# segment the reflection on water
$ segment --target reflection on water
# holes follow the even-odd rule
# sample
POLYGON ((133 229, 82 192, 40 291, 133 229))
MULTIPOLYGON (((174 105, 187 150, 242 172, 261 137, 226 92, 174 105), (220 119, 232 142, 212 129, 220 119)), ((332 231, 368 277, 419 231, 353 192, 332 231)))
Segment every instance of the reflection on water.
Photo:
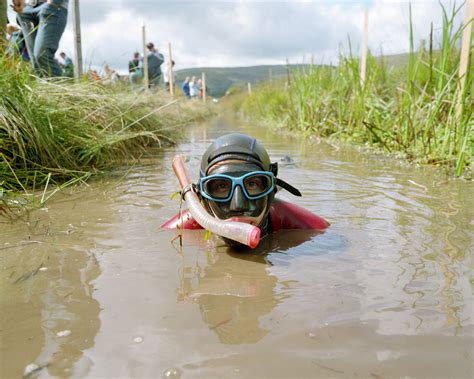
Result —
POLYGON ((274 292, 277 278, 268 274, 266 270, 267 264, 262 256, 256 256, 260 259, 250 259, 243 255, 234 255, 208 250, 206 254, 206 263, 194 262, 195 267, 184 266, 182 270, 181 286, 178 291, 180 300, 190 300, 198 304, 202 318, 212 331, 216 333, 223 344, 255 343, 261 339, 267 334, 268 330, 260 326, 260 317, 269 313, 277 303, 274 292))
MULTIPOLYGON (((30 213, 28 223, 16 226, 16 230, 6 229, 5 239, 0 252, 2 265, 1 280, 1 343, 0 347, 1 365, 1 378, 21 377, 27 365, 36 365, 35 375, 47 372, 48 376, 63 377, 88 371, 88 367, 80 367, 76 365, 85 350, 94 346, 94 338, 100 327, 99 315, 100 305, 93 297, 93 282, 100 274, 100 267, 95 256, 86 249, 93 243, 83 239, 81 248, 75 246, 76 237, 72 237, 77 231, 64 215, 44 209, 30 213), (21 241, 14 240, 15 236, 21 236, 21 241)), ((72 207, 66 206, 62 211, 70 211, 72 207)))
POLYGON ((284 232, 278 235, 267 236, 250 255, 247 249, 239 252, 225 247, 206 249, 203 256, 191 261, 182 254, 183 266, 180 271, 180 285, 177 291, 178 295, 178 301, 192 301, 198 305, 203 320, 218 336, 220 341, 225 344, 246 344, 255 343, 262 339, 270 330, 261 327, 261 318, 271 312, 279 302, 283 301, 288 296, 276 293, 277 277, 268 271, 272 264, 267 258, 270 254, 281 255, 291 248, 299 245, 310 240, 318 234, 314 231, 297 231, 292 233, 284 232))
POLYGON ((443 172, 434 168, 407 166, 381 156, 368 155, 310 140, 303 141, 276 135, 270 130, 253 126, 238 126, 233 119, 217 118, 206 125, 189 128, 189 139, 175 148, 163 151, 112 178, 90 183, 90 187, 56 195, 46 209, 33 212, 28 217, 13 223, 0 219, 1 316, 0 377, 20 377, 30 362, 39 365, 38 377, 159 377, 166 373, 181 373, 183 377, 474 377, 473 333, 472 256, 474 217, 473 183, 447 179, 443 172), (203 231, 184 231, 182 248, 175 240, 176 231, 161 230, 159 226, 178 211, 179 202, 169 198, 179 186, 170 168, 173 155, 177 152, 187 155, 191 179, 197 179, 200 156, 214 137, 230 131, 246 131, 263 141, 273 160, 280 163, 280 176, 302 191, 303 198, 295 198, 282 190, 276 195, 326 217, 332 224, 326 233, 318 235, 305 231, 284 231, 266 238, 253 253, 231 252, 217 239, 205 240, 203 231))

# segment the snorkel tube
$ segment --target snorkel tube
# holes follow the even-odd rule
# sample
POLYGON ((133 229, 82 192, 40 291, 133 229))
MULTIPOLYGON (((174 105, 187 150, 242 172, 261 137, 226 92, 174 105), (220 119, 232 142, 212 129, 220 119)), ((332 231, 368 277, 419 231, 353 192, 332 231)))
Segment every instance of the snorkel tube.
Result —
POLYGON ((210 215, 203 207, 198 196, 194 191, 182 156, 177 154, 173 159, 172 167, 174 172, 177 177, 181 187, 184 192, 184 199, 189 210, 194 219, 205 229, 210 231, 215 234, 238 242, 248 246, 254 248, 259 244, 261 231, 259 227, 246 223, 234 221, 227 221, 216 218, 210 215))

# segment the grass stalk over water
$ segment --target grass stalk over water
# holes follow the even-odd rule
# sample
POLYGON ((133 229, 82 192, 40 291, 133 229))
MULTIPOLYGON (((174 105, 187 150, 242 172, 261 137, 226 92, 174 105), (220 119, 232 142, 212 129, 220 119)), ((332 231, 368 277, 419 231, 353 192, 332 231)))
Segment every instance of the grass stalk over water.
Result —
POLYGON ((309 136, 321 136, 378 147, 390 152, 402 152, 406 158, 426 163, 448 163, 459 176, 472 162, 474 143, 474 127, 472 119, 473 100, 472 67, 468 72, 467 85, 460 97, 462 109, 460 116, 456 114, 459 85, 459 48, 463 27, 455 29, 454 19, 459 11, 460 7, 451 9, 450 16, 444 8, 442 41, 439 49, 434 49, 431 33, 428 50, 423 46, 416 52, 414 48, 413 34, 410 26, 410 49, 406 66, 388 67, 382 58, 368 57, 366 81, 361 86, 359 72, 359 60, 351 55, 345 56, 341 55, 338 67, 323 66, 294 71, 288 86, 281 82, 268 83, 261 86, 243 101, 242 109, 247 116, 263 118, 266 122, 309 136))

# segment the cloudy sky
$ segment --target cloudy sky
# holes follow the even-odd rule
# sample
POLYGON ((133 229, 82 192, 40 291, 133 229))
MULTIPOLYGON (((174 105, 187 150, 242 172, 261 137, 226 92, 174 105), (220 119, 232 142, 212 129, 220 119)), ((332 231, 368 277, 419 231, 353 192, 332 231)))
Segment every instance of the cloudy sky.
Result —
MULTIPOLYGON (((369 46, 374 53, 394 54, 409 51, 409 1, 371 0, 291 0, 287 1, 265 0, 222 0, 216 1, 194 0, 80 0, 80 9, 84 64, 98 69, 106 63, 121 72, 127 72, 127 64, 133 52, 141 49, 142 37, 142 24, 146 24, 147 40, 155 43, 159 50, 167 55, 168 43, 172 44, 176 69, 207 66, 219 67, 246 66, 265 64, 284 64, 287 58, 292 63, 309 62, 313 55, 315 63, 336 63, 339 51, 347 51, 349 35, 354 53, 358 54, 361 39, 364 8, 369 10, 369 46)), ((442 25, 442 8, 437 0, 411 0, 415 41, 428 38, 431 22, 438 36, 442 25)), ((59 48, 72 56, 73 52, 72 22, 70 18, 59 48)), ((453 1, 441 0, 447 10, 453 7, 453 1)))

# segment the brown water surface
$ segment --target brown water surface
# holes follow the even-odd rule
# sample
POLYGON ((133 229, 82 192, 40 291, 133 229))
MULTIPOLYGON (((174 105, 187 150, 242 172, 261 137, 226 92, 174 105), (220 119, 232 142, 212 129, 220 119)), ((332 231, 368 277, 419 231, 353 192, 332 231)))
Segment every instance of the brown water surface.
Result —
POLYGON ((190 127, 188 140, 108 179, 101 180, 55 195, 45 208, 36 210, 13 222, 1 218, 0 248, 1 312, 0 377, 20 379, 28 366, 36 369, 29 377, 115 378, 122 377, 350 377, 373 378, 396 377, 473 377, 473 285, 472 264, 474 196, 472 183, 448 179, 440 170, 430 167, 417 168, 379 157, 320 143, 279 136, 265 129, 237 125, 236 121, 219 118, 204 125, 190 127), (297 199, 281 190, 278 196, 301 205, 331 221, 332 227, 324 234, 290 230, 270 236, 251 254, 231 252, 216 239, 205 240, 203 231, 186 231, 180 248, 175 232, 160 229, 160 225, 178 211, 179 201, 169 198, 179 187, 170 167, 175 152, 186 153, 192 178, 196 180, 201 153, 214 138, 229 131, 240 131, 255 135, 266 145, 273 160, 280 162, 280 176, 301 190, 303 197, 297 199))

